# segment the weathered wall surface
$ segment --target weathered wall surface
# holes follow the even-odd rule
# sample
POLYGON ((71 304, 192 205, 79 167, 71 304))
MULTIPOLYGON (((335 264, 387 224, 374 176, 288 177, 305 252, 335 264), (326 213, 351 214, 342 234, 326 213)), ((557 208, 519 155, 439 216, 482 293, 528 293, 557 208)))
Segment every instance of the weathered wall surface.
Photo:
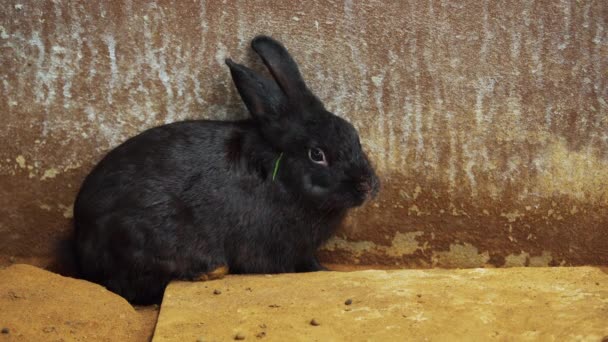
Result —
POLYGON ((107 150, 146 127, 188 118, 232 119, 246 116, 223 62, 225 56, 252 63, 248 42, 257 33, 269 34, 283 41, 300 63, 306 80, 333 111, 351 120, 360 130, 362 139, 383 180, 384 187, 377 201, 351 215, 343 230, 323 249, 322 256, 327 262, 376 263, 414 267, 443 266, 447 267, 535 265, 608 264, 608 3, 604 1, 348 1, 116 1, 3 1, 0 16, 0 237, 0 256, 5 264, 10 257, 40 264, 51 263, 55 243, 70 233, 71 205, 82 178, 107 150))

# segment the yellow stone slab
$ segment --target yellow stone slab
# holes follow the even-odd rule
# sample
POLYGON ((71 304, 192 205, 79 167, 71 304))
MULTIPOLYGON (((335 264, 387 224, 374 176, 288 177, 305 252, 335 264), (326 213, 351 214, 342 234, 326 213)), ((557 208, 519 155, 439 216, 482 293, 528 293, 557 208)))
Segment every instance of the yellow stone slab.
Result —
POLYGON ((597 268, 581 267, 577 268, 521 268, 499 269, 324 272, 301 274, 231 276, 224 279, 205 282, 172 282, 166 291, 153 341, 229 341, 241 338, 250 341, 446 341, 462 340, 483 341, 561 341, 576 340, 600 342, 608 335, 608 274, 597 268), (350 298, 353 304, 344 304, 350 298), (313 318, 318 325, 311 324, 313 318))

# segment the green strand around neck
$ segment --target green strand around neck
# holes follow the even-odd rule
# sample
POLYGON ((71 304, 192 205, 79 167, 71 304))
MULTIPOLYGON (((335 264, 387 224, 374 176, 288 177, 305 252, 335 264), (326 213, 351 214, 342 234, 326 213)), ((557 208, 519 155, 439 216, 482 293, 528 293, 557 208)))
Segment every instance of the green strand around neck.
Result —
POLYGON ((282 158, 283 154, 284 153, 280 153, 280 154, 276 161, 275 162, 274 168, 272 176, 272 181, 274 181, 278 172, 280 162, 282 158))

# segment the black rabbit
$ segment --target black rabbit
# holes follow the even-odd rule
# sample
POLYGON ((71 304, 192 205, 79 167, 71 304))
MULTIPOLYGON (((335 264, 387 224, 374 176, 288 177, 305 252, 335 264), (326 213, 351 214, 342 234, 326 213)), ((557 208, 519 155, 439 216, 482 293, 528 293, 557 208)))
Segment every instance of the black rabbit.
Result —
POLYGON ((82 276, 103 285, 135 304, 160 302, 167 283, 172 279, 201 280, 216 278, 228 273, 269 273, 318 271, 324 269, 315 258, 316 249, 330 237, 349 209, 360 205, 378 192, 379 182, 360 144, 358 134, 351 124, 326 110, 321 102, 308 90, 295 62, 280 43, 267 36, 257 36, 251 45, 271 72, 273 81, 246 67, 227 59, 233 80, 253 119, 233 122, 197 120, 174 123, 150 129, 128 140, 107 154, 86 178, 77 197, 74 208, 76 255, 82 276))

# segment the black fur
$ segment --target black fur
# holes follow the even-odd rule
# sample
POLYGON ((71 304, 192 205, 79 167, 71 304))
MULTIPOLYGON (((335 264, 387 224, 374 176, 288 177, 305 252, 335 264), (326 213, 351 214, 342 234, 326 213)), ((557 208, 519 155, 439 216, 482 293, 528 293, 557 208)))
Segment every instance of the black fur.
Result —
POLYGON ((350 208, 360 205, 378 192, 379 182, 360 145, 357 132, 350 123, 325 110, 322 104, 307 88, 294 61, 282 45, 269 37, 259 36, 253 40, 252 47, 262 58, 275 80, 267 79, 249 68, 227 60, 236 86, 252 117, 249 121, 227 122, 202 120, 179 122, 150 129, 128 140, 109 153, 86 178, 77 197, 74 209, 76 252, 81 273, 86 278, 104 285, 133 303, 151 303, 160 301, 165 287, 171 279, 194 279, 223 265, 228 266, 231 273, 271 273, 316 271, 324 269, 316 260, 315 251, 334 231, 350 208), (320 165, 311 161, 308 154, 309 148, 321 148, 325 153, 328 165, 320 165), (272 180, 275 164, 282 152, 276 179, 272 180))

